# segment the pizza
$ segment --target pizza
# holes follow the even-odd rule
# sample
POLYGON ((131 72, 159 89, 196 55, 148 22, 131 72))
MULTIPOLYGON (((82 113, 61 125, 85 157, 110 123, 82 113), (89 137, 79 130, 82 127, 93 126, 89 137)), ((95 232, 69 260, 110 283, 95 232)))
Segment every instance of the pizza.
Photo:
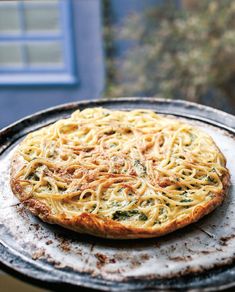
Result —
POLYGON ((225 158, 211 137, 201 129, 177 118, 159 115, 150 110, 142 109, 129 111, 113 110, 102 108, 88 108, 82 111, 76 110, 69 118, 59 120, 55 123, 28 134, 18 147, 12 160, 11 169, 11 185, 13 192, 19 199, 32 213, 48 223, 57 224, 80 233, 86 233, 101 237, 121 239, 137 238, 158 237, 183 227, 197 221, 221 204, 226 194, 229 185, 230 177, 225 158))

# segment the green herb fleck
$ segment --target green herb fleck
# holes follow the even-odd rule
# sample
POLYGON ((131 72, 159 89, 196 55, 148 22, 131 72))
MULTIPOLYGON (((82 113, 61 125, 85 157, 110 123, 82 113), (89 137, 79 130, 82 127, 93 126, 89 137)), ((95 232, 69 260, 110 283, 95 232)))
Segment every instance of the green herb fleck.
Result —
POLYGON ((115 220, 122 221, 127 220, 131 217, 136 216, 134 215, 139 215, 139 220, 144 221, 145 221, 149 218, 143 213, 138 211, 138 210, 123 211, 117 210, 119 211, 114 212, 112 216, 112 219, 115 220))
POLYGON ((113 206, 114 206, 118 207, 122 205, 120 204, 122 203, 114 201, 110 204, 113 206))
POLYGON ((138 210, 122 211, 119 210, 114 213, 113 214, 112 219, 120 221, 129 219, 131 217, 137 214, 139 214, 139 211, 138 210))
POLYGON ((185 203, 194 201, 191 199, 184 199, 179 202, 185 203))
POLYGON ((209 182, 213 183, 217 181, 212 177, 210 176, 206 176, 208 177, 206 178, 208 182, 209 182))
POLYGON ((28 180, 32 180, 39 181, 39 179, 36 174, 30 174, 24 179, 28 180))
POLYGON ((151 198, 146 201, 147 205, 153 204, 154 200, 151 198))
POLYGON ((146 221, 148 219, 147 215, 142 212, 139 217, 139 220, 144 221, 146 221))
POLYGON ((95 203, 92 207, 91 212, 94 211, 97 206, 95 203))

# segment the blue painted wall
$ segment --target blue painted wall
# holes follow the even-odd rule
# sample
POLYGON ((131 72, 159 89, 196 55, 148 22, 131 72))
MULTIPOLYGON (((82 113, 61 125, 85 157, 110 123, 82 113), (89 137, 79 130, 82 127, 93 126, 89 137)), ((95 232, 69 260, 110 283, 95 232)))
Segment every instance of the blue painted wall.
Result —
POLYGON ((0 86, 0 129, 22 117, 48 107, 64 103, 84 99, 92 99, 100 96, 104 87, 104 67, 102 41, 101 5, 100 0, 72 0, 74 19, 74 34, 76 48, 77 70, 79 77, 79 84, 72 86, 44 86, 4 87, 0 86))

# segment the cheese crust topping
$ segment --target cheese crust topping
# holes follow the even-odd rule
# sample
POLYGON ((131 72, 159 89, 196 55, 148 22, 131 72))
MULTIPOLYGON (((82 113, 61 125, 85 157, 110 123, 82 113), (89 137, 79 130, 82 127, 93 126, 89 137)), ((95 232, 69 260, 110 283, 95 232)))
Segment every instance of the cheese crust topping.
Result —
POLYGON ((229 180, 229 176, 224 156, 217 147, 211 137, 200 129, 174 118, 164 117, 149 110, 115 111, 102 108, 89 108, 82 111, 77 110, 67 119, 60 120, 53 124, 29 134, 19 146, 12 164, 12 188, 15 194, 37 215, 47 222, 56 223, 77 231, 108 237, 125 238, 148 237, 159 236, 189 224, 211 211, 222 202, 229 180), (90 226, 92 221, 94 226, 90 226))

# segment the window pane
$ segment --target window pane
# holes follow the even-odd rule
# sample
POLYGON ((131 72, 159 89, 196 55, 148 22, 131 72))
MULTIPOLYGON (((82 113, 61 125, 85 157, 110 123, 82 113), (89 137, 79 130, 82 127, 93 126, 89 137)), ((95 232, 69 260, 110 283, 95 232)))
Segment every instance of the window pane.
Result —
MULTIPOLYGON (((49 3, 55 3, 61 1, 59 0, 30 0, 30 2, 37 3, 37 4, 46 3, 44 2, 49 3)), ((22 0, 26 3, 28 3, 29 0, 22 0)), ((63 0, 61 0, 63 1, 65 1, 63 0)), ((68 0, 65 0, 66 1, 68 0)))
POLYGON ((20 31, 19 20, 19 15, 16 4, 14 6, 12 2, 12 5, 1 3, 0 6, 0 33, 15 33, 20 31))
POLYGON ((19 2, 15 0, 14 2, 14 0, 10 1, 8 0, 4 0, 6 1, 0 1, 0 9, 7 7, 17 7, 18 3, 19 2))
POLYGON ((0 67, 3 66, 11 67, 12 66, 21 66, 23 65, 21 57, 21 46, 20 44, 6 43, 0 43, 0 67))
POLYGON ((31 6, 25 7, 25 28, 27 32, 54 32, 59 30, 59 10, 57 6, 51 6, 45 7, 45 5, 43 6, 36 6, 38 7, 31 6))
POLYGON ((27 52, 29 66, 36 66, 41 65, 46 66, 44 65, 52 66, 50 65, 57 66, 62 66, 63 62, 62 56, 61 43, 57 42, 43 43, 36 42, 34 43, 30 43, 26 44, 26 48, 27 52))

